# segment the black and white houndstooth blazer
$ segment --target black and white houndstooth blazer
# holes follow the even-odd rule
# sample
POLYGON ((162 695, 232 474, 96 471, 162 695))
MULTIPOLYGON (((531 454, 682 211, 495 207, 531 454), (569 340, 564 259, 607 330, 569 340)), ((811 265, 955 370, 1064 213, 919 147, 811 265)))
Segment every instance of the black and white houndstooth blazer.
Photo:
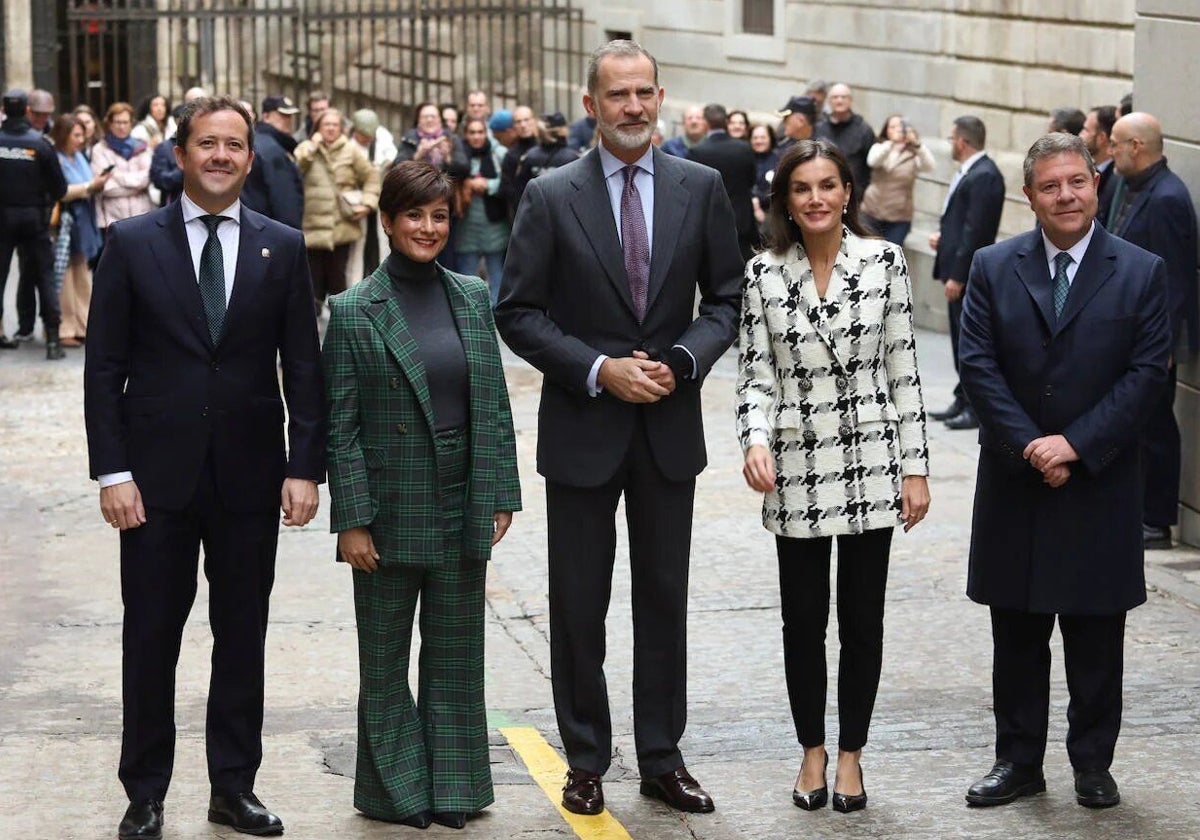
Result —
POLYGON ((860 238, 846 229, 824 300, 817 295, 809 262, 800 244, 779 255, 766 251, 748 262, 741 319, 736 424, 743 451, 756 443, 772 450, 777 472, 776 487, 764 496, 763 519, 766 529, 784 536, 803 538, 856 533, 900 524, 900 489, 903 476, 928 474, 926 420, 916 359, 910 282, 902 249, 883 240, 860 238))

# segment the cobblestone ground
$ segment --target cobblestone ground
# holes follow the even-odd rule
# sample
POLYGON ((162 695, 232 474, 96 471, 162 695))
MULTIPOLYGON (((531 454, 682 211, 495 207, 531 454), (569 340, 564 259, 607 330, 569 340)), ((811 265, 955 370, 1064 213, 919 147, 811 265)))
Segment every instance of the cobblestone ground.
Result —
MULTIPOLYGON (((987 612, 963 596, 975 454, 974 435, 931 428, 933 508, 926 523, 893 543, 883 681, 864 765, 870 807, 859 814, 804 813, 788 797, 799 763, 783 682, 773 543, 759 525, 758 498, 743 487, 731 420, 733 358, 724 358, 704 390, 710 466, 699 481, 690 590, 689 724, 683 747, 689 766, 718 802, 714 815, 682 817, 638 795, 630 715, 630 620, 626 555, 619 556, 609 623, 609 668, 617 752, 605 789, 611 812, 637 840, 811 837, 880 838, 1200 838, 1200 742, 1199 565, 1192 551, 1159 552, 1149 559, 1150 601, 1130 615, 1127 641, 1125 722, 1114 768, 1125 799, 1119 808, 1097 813, 1075 805, 1063 742, 1066 699, 1057 644, 1047 794, 1000 809, 967 810, 964 788, 991 764, 990 647, 987 612)), ((115 773, 120 731, 120 599, 115 535, 100 521, 94 484, 87 481, 81 402, 82 352, 59 364, 46 363, 40 342, 0 356, 0 838, 110 838, 125 804, 115 773)), ((355 630, 347 569, 333 563, 334 542, 325 511, 313 526, 281 534, 269 645, 265 759, 257 791, 285 819, 289 838, 404 837, 413 830, 368 822, 351 809, 356 689, 355 630)), ((509 368, 526 504, 495 557, 489 576, 488 683, 497 803, 468 826, 466 836, 494 838, 574 836, 499 730, 508 726, 533 726, 558 747, 549 687, 543 492, 534 468, 538 375, 515 360, 509 368)), ((178 679, 176 776, 167 803, 168 838, 231 837, 206 821, 203 721, 209 644, 203 583, 184 641, 178 679)), ((952 378, 944 336, 922 333, 919 340, 928 403, 935 409, 948 399, 952 378)), ((836 675, 836 645, 830 645, 829 670, 836 675)), ((836 716, 830 716, 830 742, 836 742, 836 716)))

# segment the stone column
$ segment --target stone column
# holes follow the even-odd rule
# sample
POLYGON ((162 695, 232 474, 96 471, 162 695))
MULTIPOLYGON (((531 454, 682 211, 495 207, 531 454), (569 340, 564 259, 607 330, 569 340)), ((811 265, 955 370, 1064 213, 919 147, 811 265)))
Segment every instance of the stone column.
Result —
POLYGON ((28 89, 33 87, 32 25, 31 0, 6 0, 3 4, 5 49, 5 83, 8 88, 18 87, 28 89))
MULTIPOLYGON (((1200 8, 1195 0, 1138 0, 1135 37, 1134 109, 1154 114, 1163 124, 1169 165, 1187 184, 1194 200, 1200 199, 1200 87, 1192 83, 1200 74, 1200 8)), ((1179 534, 1181 541, 1200 546, 1200 359, 1183 361, 1179 369, 1176 409, 1183 440, 1182 486, 1179 534)))

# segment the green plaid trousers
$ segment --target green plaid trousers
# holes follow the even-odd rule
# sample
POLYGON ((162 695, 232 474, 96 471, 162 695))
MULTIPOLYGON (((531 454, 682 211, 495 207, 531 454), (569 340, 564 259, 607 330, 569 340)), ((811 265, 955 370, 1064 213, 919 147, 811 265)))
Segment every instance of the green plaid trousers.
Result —
POLYGON ((442 562, 431 567, 380 567, 375 573, 353 572, 360 664, 360 693, 358 709, 358 743, 354 806, 369 817, 397 821, 423 810, 475 812, 494 802, 488 750, 484 679, 484 601, 486 561, 463 558, 463 513, 469 456, 466 436, 459 431, 435 435, 439 469, 439 507, 443 514, 442 562), (419 659, 418 696, 415 704, 408 680, 413 621, 419 597, 421 644, 419 659))

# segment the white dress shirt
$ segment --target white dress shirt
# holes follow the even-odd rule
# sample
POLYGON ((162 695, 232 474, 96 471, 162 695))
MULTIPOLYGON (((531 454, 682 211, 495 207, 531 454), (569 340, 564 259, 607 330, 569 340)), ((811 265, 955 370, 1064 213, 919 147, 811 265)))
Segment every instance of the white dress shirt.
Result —
MULTIPOLYGON (((1084 237, 1067 251, 1073 259, 1067 267, 1068 288, 1071 285, 1089 245, 1094 233, 1096 224, 1094 220, 1084 237)), ((1056 272, 1055 258, 1063 250, 1054 245, 1047 236, 1043 228, 1041 233, 1046 252, 1049 274, 1052 280, 1056 272)))
MULTIPOLYGON (((627 165, 608 150, 601 141, 596 147, 598 152, 619 240, 621 236, 621 202, 625 183, 624 170, 627 165)), ((650 253, 653 254, 654 176, 653 145, 633 164, 637 168, 633 178, 641 201, 650 253)), ((600 367, 609 356, 600 353, 591 368, 586 382, 590 396, 597 396, 602 390, 597 381, 600 367)), ((692 379, 697 375, 697 364, 691 351, 682 345, 673 345, 684 350, 692 361, 692 379)))
MULTIPOLYGON (((233 204, 216 214, 227 217, 232 221, 223 222, 218 226, 217 235, 222 248, 226 305, 228 306, 234 283, 240 235, 240 200, 236 200, 233 204)), ((180 199, 183 218, 193 268, 197 283, 199 283, 199 269, 202 251, 208 237, 208 227, 198 218, 208 213, 190 199, 185 192, 180 199)), ((98 485, 102 488, 134 480, 132 472, 126 472, 98 475, 98 485)))

